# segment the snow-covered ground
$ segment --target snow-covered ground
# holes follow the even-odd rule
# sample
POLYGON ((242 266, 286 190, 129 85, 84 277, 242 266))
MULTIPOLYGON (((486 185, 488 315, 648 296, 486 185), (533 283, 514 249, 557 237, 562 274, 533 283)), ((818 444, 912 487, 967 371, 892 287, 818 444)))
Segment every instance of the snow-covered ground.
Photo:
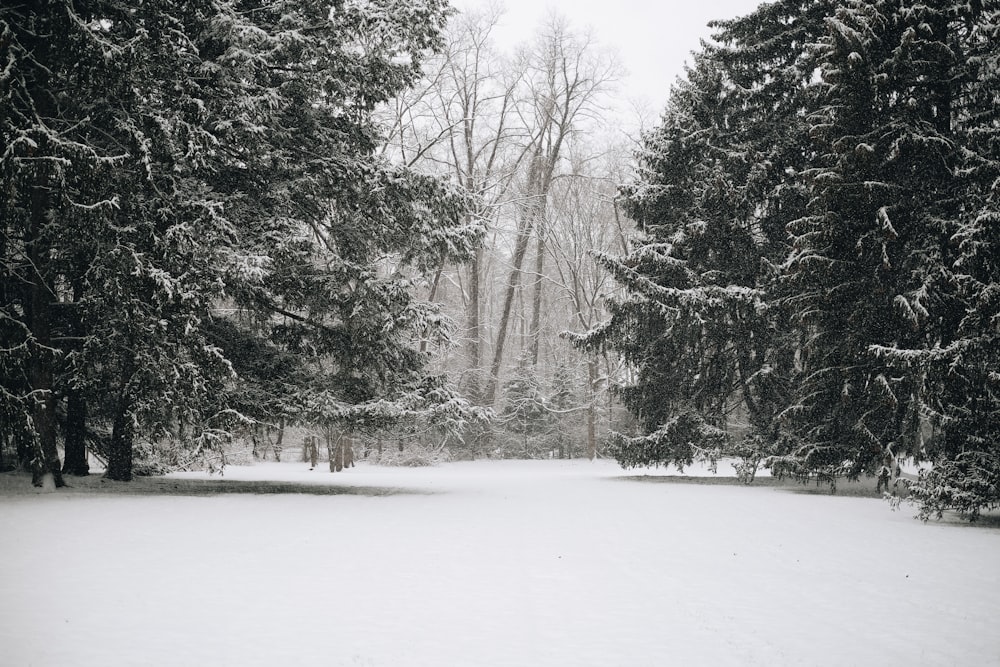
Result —
POLYGON ((185 474, 122 485, 91 476, 58 493, 38 493, 22 476, 0 475, 0 664, 7 666, 375 666, 379 667, 733 665, 1000 665, 1000 521, 919 523, 908 508, 893 513, 884 501, 847 492, 833 496, 783 488, 673 482, 622 471, 610 462, 461 462, 423 469, 360 467, 335 475, 292 463, 227 469, 225 477, 185 474))

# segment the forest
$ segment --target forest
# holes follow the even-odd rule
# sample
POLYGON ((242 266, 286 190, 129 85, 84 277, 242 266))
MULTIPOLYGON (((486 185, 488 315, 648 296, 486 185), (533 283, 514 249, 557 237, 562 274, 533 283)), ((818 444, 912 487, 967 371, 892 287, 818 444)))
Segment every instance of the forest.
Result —
POLYGON ((39 0, 3 4, 0 17, 0 468, 30 470, 36 485, 49 475, 58 488, 99 460, 109 480, 127 481, 140 472, 224 466, 236 442, 278 456, 295 434, 323 444, 332 471, 358 457, 408 453, 427 459, 611 457, 626 467, 734 460, 747 483, 759 472, 828 483, 874 475, 880 489, 909 496, 925 518, 955 509, 968 519, 1000 506, 1000 7, 996 0, 773 0, 742 18, 719 18, 653 122, 632 133, 613 102, 621 65, 590 34, 555 14, 515 53, 497 47, 498 6, 458 13, 444 0, 39 0), (920 463, 919 477, 900 479, 900 463, 920 463))

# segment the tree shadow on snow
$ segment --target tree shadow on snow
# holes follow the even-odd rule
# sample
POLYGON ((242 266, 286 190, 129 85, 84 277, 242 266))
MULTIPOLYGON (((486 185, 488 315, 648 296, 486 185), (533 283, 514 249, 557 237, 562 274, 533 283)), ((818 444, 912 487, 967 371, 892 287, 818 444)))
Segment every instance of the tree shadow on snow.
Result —
MULTIPOLYGON (((104 479, 100 474, 83 477, 67 477, 68 486, 56 491, 51 495, 133 495, 150 496, 173 495, 182 496, 253 495, 268 495, 287 494, 324 496, 343 495, 376 497, 400 495, 431 495, 433 491, 390 486, 367 486, 268 480, 244 480, 220 478, 196 479, 165 477, 136 477, 130 482, 118 482, 104 479)), ((31 475, 23 473, 5 473, 0 476, 0 495, 25 495, 44 494, 44 490, 31 487, 31 475)))
MULTIPOLYGON (((838 480, 835 491, 831 490, 831 485, 826 481, 809 480, 805 482, 788 478, 758 477, 749 485, 732 476, 643 475, 632 475, 609 478, 615 480, 635 482, 658 483, 705 486, 727 486, 749 488, 770 488, 794 494, 877 499, 883 499, 883 493, 877 489, 877 477, 863 478, 856 481, 838 480)), ((946 512, 941 519, 931 518, 928 523, 940 525, 976 527, 1000 530, 1000 510, 985 511, 972 523, 955 512, 946 512)), ((904 503, 899 510, 915 509, 904 503)))
POLYGON ((147 482, 156 482, 148 485, 139 493, 171 495, 195 495, 199 496, 233 494, 269 495, 274 494, 293 494, 327 496, 332 495, 381 496, 404 495, 424 495, 429 492, 399 487, 379 486, 357 486, 330 484, 317 484, 280 481, 209 479, 148 478, 147 482))
POLYGON ((727 486, 749 488, 771 488, 798 494, 811 495, 830 495, 848 497, 881 498, 881 493, 876 490, 876 478, 851 481, 841 479, 837 481, 835 490, 832 489, 830 483, 826 481, 809 480, 805 482, 788 478, 781 479, 767 476, 756 477, 749 485, 733 476, 707 476, 671 475, 636 475, 614 478, 629 481, 682 484, 705 486, 727 486))

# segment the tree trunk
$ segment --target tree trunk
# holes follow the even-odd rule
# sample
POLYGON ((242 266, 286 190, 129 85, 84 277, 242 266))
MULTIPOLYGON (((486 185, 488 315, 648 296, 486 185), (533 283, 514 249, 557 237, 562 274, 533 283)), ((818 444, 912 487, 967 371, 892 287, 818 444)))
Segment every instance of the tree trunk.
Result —
POLYGON ((540 338, 540 316, 543 292, 543 282, 544 260, 546 250, 545 245, 545 237, 544 210, 539 216, 536 226, 537 239, 535 265, 535 280, 532 301, 532 310, 529 330, 530 360, 532 368, 537 368, 539 356, 540 338))
POLYGON ((503 361, 505 345, 513 302, 520 283, 521 269, 532 230, 534 226, 535 206, 529 204, 519 231, 512 260, 513 265, 509 277, 502 307, 495 348, 486 390, 484 394, 484 404, 491 407, 494 403, 499 379, 500 369, 503 361))
POLYGON ((335 442, 332 429, 328 427, 324 429, 324 438, 326 442, 328 457, 329 472, 337 472, 336 464, 338 455, 339 441, 335 442))
POLYGON ((317 466, 318 462, 318 437, 314 435, 309 435, 306 440, 307 444, 309 461, 311 470, 317 466))
POLYGON ((34 459, 34 443, 26 430, 15 433, 14 438, 16 457, 16 465, 18 470, 27 471, 31 469, 32 460, 34 459))
POLYGON ((43 173, 38 176, 38 184, 32 189, 31 204, 31 219, 28 243, 28 251, 33 273, 29 279, 27 300, 29 325, 33 340, 29 363, 29 380, 33 398, 32 417, 36 447, 33 469, 33 484, 41 486, 44 475, 52 474, 57 487, 64 486, 58 454, 56 423, 56 403, 54 391, 54 351, 52 347, 50 324, 50 302, 54 297, 46 278, 46 268, 49 258, 48 247, 42 242, 48 209, 47 176, 43 173))
POLYGON ((35 433, 38 440, 35 464, 33 468, 33 482, 35 486, 41 486, 43 477, 47 474, 52 474, 56 487, 64 486, 56 442, 56 417, 55 412, 56 402, 51 388, 52 380, 51 368, 43 361, 33 361, 32 378, 33 390, 39 391, 38 386, 48 386, 49 390, 41 390, 41 395, 35 399, 32 414, 35 433))
POLYGON ((343 470, 344 466, 344 436, 340 435, 336 441, 336 446, 334 450, 334 454, 330 461, 330 468, 331 472, 339 472, 343 470))
POLYGON ((276 462, 280 462, 280 457, 283 446, 283 439, 286 423, 284 417, 280 417, 276 439, 272 447, 275 457, 276 462))
MULTIPOLYGON (((87 402, 82 392, 71 383, 66 387, 67 398, 63 473, 78 476, 85 476, 89 474, 89 467, 86 444, 87 402)), ((80 266, 74 270, 76 276, 73 280, 73 298, 70 318, 72 334, 81 341, 86 334, 79 309, 84 291, 83 276, 85 272, 82 261, 80 266)))
POLYGON ((133 476, 133 447, 134 435, 131 420, 130 400, 127 395, 127 390, 123 387, 120 392, 115 410, 111 440, 109 444, 106 478, 117 481, 131 481, 133 476))
POLYGON ((85 442, 87 411, 86 401, 78 390, 72 389, 69 394, 67 401, 65 431, 63 473, 78 476, 85 476, 89 474, 89 466, 85 442))
POLYGON ((469 266, 469 298, 467 314, 469 360, 470 380, 473 391, 469 392, 476 401, 481 398, 483 388, 481 384, 482 349, 480 277, 483 255, 483 248, 477 248, 469 266))
POLYGON ((134 433, 132 421, 132 399, 128 386, 134 372, 132 360, 125 360, 114 409, 112 434, 108 448, 106 478, 117 481, 131 481, 133 476, 133 455, 134 433))
POLYGON ((343 440, 343 458, 342 456, 343 467, 354 467, 354 451, 353 447, 354 443, 354 439, 353 435, 347 435, 343 440))
POLYGON ((483 403, 491 407, 495 401, 499 380, 500 369, 503 361, 505 345, 513 302, 520 283, 522 265, 537 217, 544 212, 544 198, 547 194, 546 184, 550 179, 543 176, 544 166, 540 147, 536 147, 531 162, 528 181, 528 199, 524 209, 523 219, 519 227, 512 263, 512 268, 508 281, 503 303, 492 364, 483 403))
POLYGON ((593 355, 588 362, 588 390, 589 396, 587 414, 587 454, 589 459, 592 460, 596 457, 596 414, 597 410, 596 399, 596 388, 598 372, 598 362, 593 355))

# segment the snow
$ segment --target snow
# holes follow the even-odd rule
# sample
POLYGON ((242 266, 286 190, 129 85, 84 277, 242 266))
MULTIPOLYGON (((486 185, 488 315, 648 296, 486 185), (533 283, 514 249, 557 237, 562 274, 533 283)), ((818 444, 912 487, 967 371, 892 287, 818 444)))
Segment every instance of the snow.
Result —
POLYGON ((362 465, 336 475, 294 463, 227 468, 223 478, 193 472, 120 484, 92 477, 70 480, 75 488, 45 493, 31 488, 23 475, 0 474, 0 663, 13 666, 210 665, 438 666, 851 665, 1000 665, 1000 557, 1000 523, 993 517, 973 526, 953 520, 924 524, 855 488, 832 496, 812 488, 684 482, 661 472, 624 472, 608 461, 458 462, 429 468, 395 469, 362 465))

